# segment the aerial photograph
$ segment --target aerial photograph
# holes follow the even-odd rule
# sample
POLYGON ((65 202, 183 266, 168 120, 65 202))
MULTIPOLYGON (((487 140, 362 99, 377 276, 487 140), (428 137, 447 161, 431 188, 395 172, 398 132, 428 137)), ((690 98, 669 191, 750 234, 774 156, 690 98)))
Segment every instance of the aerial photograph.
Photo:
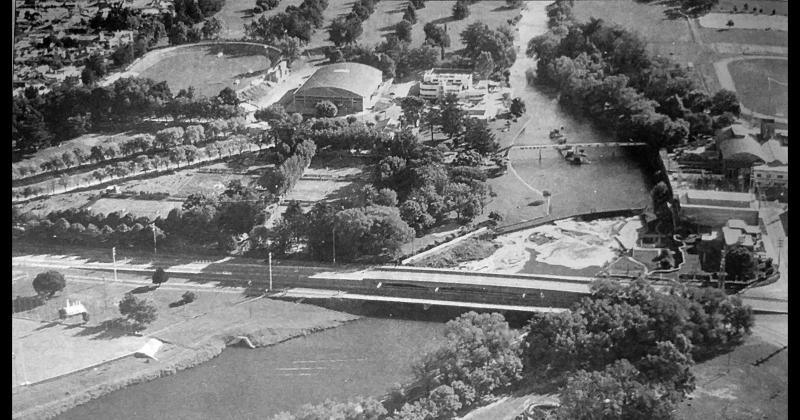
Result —
POLYGON ((643 420, 788 420, 788 0, 12 0, 12 418, 16 420, 643 420))

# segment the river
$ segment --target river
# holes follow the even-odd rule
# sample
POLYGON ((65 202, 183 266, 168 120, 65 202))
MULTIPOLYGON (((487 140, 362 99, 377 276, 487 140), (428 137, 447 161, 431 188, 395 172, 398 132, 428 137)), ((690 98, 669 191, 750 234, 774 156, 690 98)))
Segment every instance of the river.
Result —
POLYGON ((265 419, 283 411, 293 411, 307 403, 320 403, 327 399, 343 401, 356 396, 379 396, 389 391, 393 384, 408 382, 412 377, 411 364, 422 355, 443 343, 444 323, 371 318, 365 318, 338 327, 261 349, 228 348, 218 357, 196 367, 146 383, 131 386, 74 408, 56 417, 60 420, 118 419, 130 420, 162 418, 179 419, 265 419))

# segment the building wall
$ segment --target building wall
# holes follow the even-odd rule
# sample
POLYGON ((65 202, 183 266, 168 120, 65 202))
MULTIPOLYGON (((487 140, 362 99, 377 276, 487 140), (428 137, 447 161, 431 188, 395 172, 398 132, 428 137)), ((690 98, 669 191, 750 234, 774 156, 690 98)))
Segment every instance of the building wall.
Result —
POLYGON ((685 215, 693 218, 697 224, 714 228, 725 226, 729 219, 741 219, 746 223, 752 225, 758 225, 758 210, 747 208, 724 207, 700 205, 681 204, 681 208, 685 215))
POLYGON ((752 177, 753 185, 760 187, 779 185, 780 186, 788 186, 788 170, 779 172, 773 171, 765 171, 754 168, 752 172, 752 177))
POLYGON ((317 113, 315 107, 317 103, 325 100, 330 101, 336 105, 338 109, 337 116, 347 115, 363 111, 365 107, 364 98, 331 97, 323 96, 316 96, 296 95, 293 100, 294 111, 306 115, 313 115, 317 113))

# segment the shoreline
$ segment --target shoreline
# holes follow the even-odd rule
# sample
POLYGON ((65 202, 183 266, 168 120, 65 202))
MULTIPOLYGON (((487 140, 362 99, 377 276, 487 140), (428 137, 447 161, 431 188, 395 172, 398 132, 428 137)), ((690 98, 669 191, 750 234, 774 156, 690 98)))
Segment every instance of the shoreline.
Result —
POLYGON ((284 335, 276 336, 269 332, 275 328, 264 327, 247 331, 235 331, 237 327, 229 328, 192 348, 165 343, 169 347, 164 351, 169 353, 166 357, 154 363, 147 359, 144 366, 139 358, 132 355, 106 363, 87 371, 78 372, 50 381, 46 381, 32 386, 40 388, 21 389, 12 392, 12 419, 24 420, 52 418, 82 404, 135 384, 144 383, 198 366, 218 356, 228 347, 227 343, 237 336, 245 336, 252 342, 256 349, 273 346, 294 339, 337 327, 364 318, 360 316, 339 312, 351 318, 343 320, 330 320, 313 327, 301 329, 292 329, 284 335), (67 385, 59 390, 67 396, 29 407, 21 407, 17 410, 13 405, 13 401, 21 398, 32 399, 38 394, 47 394, 50 388, 59 388, 59 385, 67 385), (96 373, 98 370, 105 380, 98 381, 96 373), (92 384, 82 384, 80 379, 88 379, 92 384), (115 370, 128 373, 120 377, 115 370), (133 371, 127 368, 132 366, 141 366, 133 371), (76 380, 80 383, 69 386, 72 380, 76 380))

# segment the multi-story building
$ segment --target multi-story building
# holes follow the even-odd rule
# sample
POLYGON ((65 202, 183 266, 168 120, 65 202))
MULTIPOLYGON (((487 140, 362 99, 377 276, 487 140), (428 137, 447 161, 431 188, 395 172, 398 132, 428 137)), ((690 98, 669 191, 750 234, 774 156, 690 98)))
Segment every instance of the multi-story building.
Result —
POLYGON ((426 71, 423 75, 423 79, 420 83, 420 97, 427 99, 434 99, 449 94, 455 94, 462 100, 478 101, 482 100, 486 92, 485 90, 473 88, 472 70, 466 69, 458 69, 434 68, 426 71))

